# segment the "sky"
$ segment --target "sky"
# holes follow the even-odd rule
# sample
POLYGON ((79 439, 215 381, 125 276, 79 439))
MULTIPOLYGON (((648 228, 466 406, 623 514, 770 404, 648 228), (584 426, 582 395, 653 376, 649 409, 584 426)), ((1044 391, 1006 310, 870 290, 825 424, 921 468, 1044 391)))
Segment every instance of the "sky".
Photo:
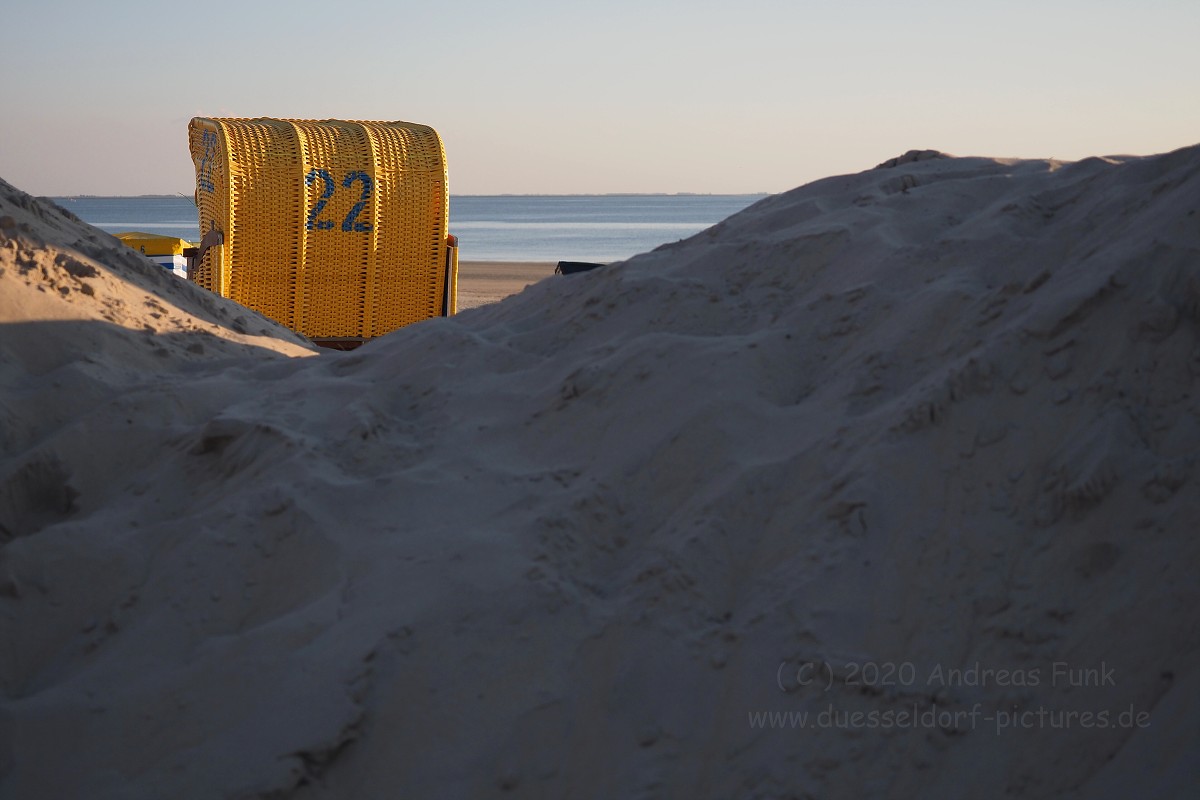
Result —
POLYGON ((873 0, 445 0, 376 2, 108 0, 0 0, 0 178, 34 195, 193 193, 196 173, 187 148, 187 125, 192 116, 404 120, 433 126, 444 140, 453 194, 726 193, 780 192, 826 176, 862 171, 910 149, 936 149, 957 155, 1074 159, 1096 155, 1161 153, 1200 142, 1200 0, 912 0, 902 3, 873 0))

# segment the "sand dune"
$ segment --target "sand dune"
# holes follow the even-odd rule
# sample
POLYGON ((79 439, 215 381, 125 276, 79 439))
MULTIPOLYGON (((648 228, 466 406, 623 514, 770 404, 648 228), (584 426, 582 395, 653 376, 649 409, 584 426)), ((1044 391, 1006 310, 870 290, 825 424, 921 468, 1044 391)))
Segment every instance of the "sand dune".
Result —
POLYGON ((1200 147, 1154 157, 1057 162, 948 157, 925 151, 769 198, 693 238, 590 273, 546 279, 502 302, 410 327, 349 353, 313 353, 276 325, 160 274, 108 238, 3 184, 0 201, 0 797, 1114 797, 1180 797, 1200 780, 1200 597, 1195 468, 1200 446, 1200 147))

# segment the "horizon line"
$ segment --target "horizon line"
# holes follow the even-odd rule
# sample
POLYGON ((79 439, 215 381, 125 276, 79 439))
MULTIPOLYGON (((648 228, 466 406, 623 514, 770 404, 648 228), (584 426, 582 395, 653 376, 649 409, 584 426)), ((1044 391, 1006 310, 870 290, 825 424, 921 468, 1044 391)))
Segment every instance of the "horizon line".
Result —
MULTIPOLYGON (((769 196, 778 192, 757 191, 759 192, 555 192, 469 193, 451 193, 450 198, 459 197, 728 197, 769 196)), ((41 197, 63 199, 154 199, 181 198, 192 201, 194 196, 181 192, 174 193, 151 193, 120 195, 93 194, 89 193, 37 195, 41 197)))

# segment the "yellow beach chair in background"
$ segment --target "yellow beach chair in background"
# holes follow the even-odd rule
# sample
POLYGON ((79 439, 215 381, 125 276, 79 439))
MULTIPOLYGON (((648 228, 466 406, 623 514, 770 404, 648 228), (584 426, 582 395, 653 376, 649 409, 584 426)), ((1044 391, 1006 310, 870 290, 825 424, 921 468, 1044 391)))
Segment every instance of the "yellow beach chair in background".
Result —
POLYGON ((434 129, 414 123, 222 118, 194 118, 189 125, 190 149, 197 175, 196 197, 202 240, 189 277, 196 283, 259 312, 324 346, 349 348, 413 322, 456 312, 457 240, 448 233, 449 200, 444 146, 434 129))
POLYGON ((188 274, 188 257, 198 245, 178 237, 135 231, 114 233, 114 236, 127 246, 140 252, 152 261, 169 270, 178 277, 186 278, 188 274))

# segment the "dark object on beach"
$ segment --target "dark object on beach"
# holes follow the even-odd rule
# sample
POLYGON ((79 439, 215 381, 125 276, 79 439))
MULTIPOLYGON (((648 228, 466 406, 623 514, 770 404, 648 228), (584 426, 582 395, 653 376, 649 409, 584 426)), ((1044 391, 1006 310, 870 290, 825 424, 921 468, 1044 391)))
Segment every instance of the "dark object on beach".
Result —
POLYGON ((556 268, 555 273, 565 275, 588 271, 600 267, 605 266, 605 264, 585 262, 565 261, 558 261, 556 268))

